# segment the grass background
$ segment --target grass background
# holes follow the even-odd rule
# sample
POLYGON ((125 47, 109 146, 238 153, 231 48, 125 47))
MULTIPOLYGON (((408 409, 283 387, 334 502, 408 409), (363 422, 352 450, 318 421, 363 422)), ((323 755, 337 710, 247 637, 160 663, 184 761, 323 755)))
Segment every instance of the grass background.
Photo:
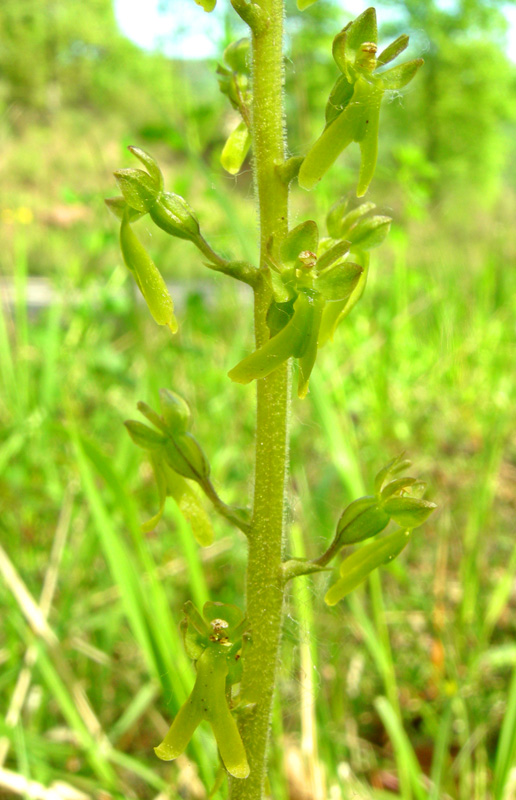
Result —
MULTIPOLYGON (((200 552, 172 500, 157 530, 144 537, 138 525, 158 508, 150 470, 122 427, 140 399, 157 406, 158 388, 167 385, 187 398, 195 411, 195 432, 210 458, 216 485, 226 502, 247 503, 252 493, 253 389, 231 384, 225 374, 252 346, 251 298, 246 289, 205 271, 187 242, 168 240, 143 220, 139 231, 169 281, 178 309, 180 332, 174 339, 154 326, 130 282, 118 252, 116 224, 104 209, 103 197, 113 193, 112 169, 131 163, 124 145, 138 143, 159 157, 170 189, 189 197, 211 242, 238 257, 255 258, 255 217, 248 166, 236 180, 224 175, 217 164, 220 142, 214 120, 226 125, 216 100, 206 109, 194 91, 200 68, 174 64, 172 79, 177 119, 164 124, 155 94, 142 84, 137 95, 146 97, 133 119, 130 99, 115 114, 63 103, 48 121, 19 101, 8 106, 2 122, 0 366, 0 575, 0 796, 25 795, 46 798, 204 798, 215 777, 217 758, 209 728, 199 728, 187 755, 170 765, 156 761, 152 752, 191 687, 193 670, 181 646, 178 627, 184 600, 242 603, 245 547, 242 537, 216 518, 216 544, 200 552), (51 298, 40 307, 34 304, 34 285, 51 298)), ((407 151, 394 172, 387 153, 371 198, 396 217, 388 243, 374 252, 367 294, 317 360, 307 400, 293 400, 289 510, 291 553, 320 554, 344 505, 370 489, 377 469, 405 449, 439 507, 401 558, 333 610, 322 603, 329 578, 299 579, 289 596, 273 731, 271 796, 299 800, 351 798, 511 799, 516 793, 515 496, 516 465, 514 356, 516 295, 514 218, 516 201, 509 167, 502 188, 482 198, 455 182, 455 192, 429 191, 427 176, 441 167, 407 151)), ((312 195, 294 190, 291 220, 322 219, 330 204, 353 184, 352 156, 335 167, 327 183, 312 195)))

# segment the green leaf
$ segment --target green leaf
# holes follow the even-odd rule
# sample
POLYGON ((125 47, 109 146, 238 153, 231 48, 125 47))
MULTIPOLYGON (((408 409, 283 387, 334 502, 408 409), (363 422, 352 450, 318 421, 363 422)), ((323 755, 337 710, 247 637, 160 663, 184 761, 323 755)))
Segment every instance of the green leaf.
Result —
POLYGON ((424 62, 422 58, 418 58, 400 65, 378 74, 385 90, 398 90, 404 88, 413 78, 424 62))
POLYGON ((155 321, 160 325, 167 325, 173 334, 178 330, 177 321, 174 314, 174 306, 166 285, 158 269, 134 233, 128 220, 127 211, 122 221, 120 236, 120 244, 124 260, 127 266, 133 273, 140 290, 155 321))
POLYGON ((160 193, 164 188, 164 179, 160 168, 156 160, 148 153, 142 149, 134 146, 128 146, 128 150, 145 166, 156 188, 160 193))
POLYGON ((251 137, 249 131, 245 122, 241 121, 228 137, 221 154, 221 165, 228 173, 234 175, 238 173, 246 157, 250 147, 251 141, 251 137))
POLYGON ((363 268, 359 265, 352 262, 342 262, 327 269, 316 278, 315 283, 315 289, 322 294, 326 301, 339 301, 346 300, 351 294, 356 287, 363 272, 363 268))
POLYGON ((172 391, 162 387, 160 390, 160 400, 162 415, 167 427, 172 434, 182 434, 188 429, 191 423, 191 412, 189 407, 185 400, 172 391))
POLYGON ((377 535, 385 529, 390 522, 390 518, 378 503, 378 499, 374 496, 365 496, 351 503, 344 511, 339 520, 337 527, 337 537, 340 546, 354 544, 377 535))
POLYGON ((409 38, 407 34, 401 35, 382 51, 377 58, 377 65, 382 66, 392 61, 405 50, 409 42, 409 38))
POLYGON ((410 531, 399 530, 376 541, 362 547, 356 551, 341 564, 340 571, 341 578, 328 590, 324 601, 329 605, 334 605, 355 588, 376 568, 394 559, 404 548, 410 539, 410 531))
POLYGON ((159 450, 167 440, 165 436, 159 434, 139 421, 127 420, 124 423, 134 443, 139 447, 148 450, 159 450))
POLYGON ((317 254, 319 236, 317 224, 312 220, 307 220, 297 226, 289 232, 281 244, 280 251, 280 256, 282 263, 285 267, 292 267, 299 266, 299 254, 305 252, 317 254))
POLYGON ((437 507, 435 503, 419 498, 408 496, 394 496, 383 503, 383 507, 386 513, 399 525, 405 528, 410 529, 418 527, 424 523, 435 509, 437 507))
POLYGON ((318 0, 297 0, 297 6, 300 11, 302 11, 314 4, 318 0))
POLYGON ((161 194, 150 210, 150 215, 155 224, 170 235, 195 242, 200 236, 199 222, 193 210, 184 198, 174 193, 167 192, 161 194))
POLYGON ((141 169, 121 169, 113 172, 119 187, 125 200, 130 207, 140 212, 147 213, 156 201, 159 192, 155 182, 148 173, 141 169))

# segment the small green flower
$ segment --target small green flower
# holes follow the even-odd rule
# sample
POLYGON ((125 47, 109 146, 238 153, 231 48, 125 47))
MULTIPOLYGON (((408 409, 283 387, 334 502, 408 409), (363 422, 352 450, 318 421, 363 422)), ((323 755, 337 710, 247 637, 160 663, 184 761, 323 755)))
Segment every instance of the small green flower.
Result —
POLYGON ((319 235, 316 223, 310 220, 300 224, 289 232, 280 249, 281 267, 270 260, 270 277, 274 300, 269 309, 267 320, 272 336, 257 350, 242 360, 228 374, 233 381, 244 384, 267 376, 292 356, 299 360, 298 397, 306 397, 310 377, 317 355, 321 325, 326 307, 334 304, 346 302, 359 282, 363 269, 359 264, 346 260, 349 250, 349 241, 333 242, 331 247, 325 248, 324 243, 319 243, 319 235))
POLYGON ((246 623, 242 613, 236 606, 211 602, 205 603, 202 616, 190 601, 184 607, 185 619, 182 625, 183 638, 188 655, 195 660, 197 673, 194 687, 189 697, 178 712, 170 729, 162 743, 154 750, 161 760, 173 760, 184 752, 196 728, 203 719, 208 721, 214 733, 222 760, 227 771, 236 778, 245 779, 249 774, 249 767, 244 747, 234 718, 228 706, 227 693, 233 683, 239 682, 241 673, 241 654, 246 623))
POLYGON ((388 70, 377 71, 400 54, 408 45, 408 36, 401 36, 377 57, 377 25, 375 8, 369 8, 336 35, 333 45, 333 56, 342 74, 338 79, 330 95, 326 110, 326 128, 307 154, 299 171, 299 185, 307 190, 313 188, 331 166, 343 150, 352 142, 358 142, 361 152, 361 162, 356 196, 362 197, 367 190, 374 174, 377 158, 380 105, 386 91, 399 90, 408 84, 423 63, 423 59, 415 59, 388 70))

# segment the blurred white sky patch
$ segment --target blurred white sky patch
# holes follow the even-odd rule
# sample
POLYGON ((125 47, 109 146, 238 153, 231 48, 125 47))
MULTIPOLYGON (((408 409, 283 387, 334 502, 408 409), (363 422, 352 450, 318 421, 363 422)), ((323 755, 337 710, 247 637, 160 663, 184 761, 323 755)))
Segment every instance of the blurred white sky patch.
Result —
MULTIPOLYGON (((214 12, 207 14, 192 0, 169 0, 165 3, 161 0, 115 0, 115 12, 119 26, 123 34, 142 48, 149 50, 159 50, 172 57, 194 59, 213 57, 217 52, 216 42, 222 37, 225 3, 220 1, 214 12)), ((509 24, 507 52, 510 58, 516 62, 516 6, 508 5, 503 9, 509 24)), ((348 14, 357 15, 368 5, 362 0, 343 0, 342 4, 348 14)))

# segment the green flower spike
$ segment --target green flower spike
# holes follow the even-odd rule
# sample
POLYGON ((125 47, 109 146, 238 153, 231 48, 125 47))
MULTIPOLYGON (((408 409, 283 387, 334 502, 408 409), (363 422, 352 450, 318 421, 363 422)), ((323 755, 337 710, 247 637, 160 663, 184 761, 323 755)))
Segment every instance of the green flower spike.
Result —
POLYGON ((363 269, 360 265, 346 260, 349 250, 349 241, 334 242, 327 250, 320 241, 316 223, 310 220, 302 223, 289 232, 280 248, 281 268, 271 260, 270 278, 274 299, 268 311, 267 321, 272 335, 260 348, 242 360, 228 374, 233 381, 244 384, 267 376, 292 356, 299 360, 298 396, 303 399, 307 394, 310 375, 316 359, 321 326, 326 307, 345 303, 359 282, 363 269))
POLYGON ((313 188, 331 166, 343 150, 352 142, 358 142, 361 152, 361 164, 356 194, 360 197, 366 193, 375 171, 377 157, 380 105, 386 91, 399 90, 408 84, 423 63, 423 59, 415 59, 388 70, 377 72, 378 68, 389 62, 405 49, 408 43, 408 36, 401 36, 377 57, 377 32, 376 13, 374 8, 368 8, 336 36, 333 45, 333 56, 342 74, 338 79, 330 95, 326 110, 326 128, 307 154, 299 171, 299 185, 307 190, 313 188))
POLYGON ((235 720, 228 707, 227 694, 232 684, 239 681, 241 669, 240 660, 245 623, 242 613, 237 607, 226 604, 209 602, 204 605, 202 617, 190 601, 184 608, 186 618, 182 625, 186 653, 195 660, 197 673, 194 687, 189 697, 178 712, 170 729, 162 743, 154 750, 161 760, 173 760, 184 752, 196 728, 202 720, 207 720, 212 728, 224 766, 232 776, 243 779, 249 776, 249 767, 244 747, 235 720))

